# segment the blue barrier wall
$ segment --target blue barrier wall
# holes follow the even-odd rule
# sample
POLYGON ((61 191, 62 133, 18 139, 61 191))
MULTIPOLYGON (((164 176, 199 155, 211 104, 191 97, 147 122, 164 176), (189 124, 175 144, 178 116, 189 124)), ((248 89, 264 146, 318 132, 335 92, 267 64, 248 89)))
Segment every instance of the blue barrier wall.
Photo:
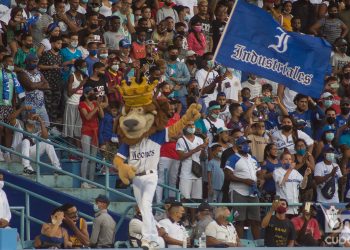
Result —
MULTIPOLYGON (((75 205, 79 211, 88 215, 94 217, 93 205, 70 195, 60 192, 39 183, 34 182, 26 178, 12 174, 7 171, 0 169, 0 171, 4 176, 5 181, 13 184, 32 192, 62 204, 67 203, 71 203, 75 205)), ((56 207, 46 202, 30 196, 30 208, 31 216, 46 222, 49 221, 51 211, 56 207)), ((6 192, 10 206, 21 206, 25 207, 25 193, 5 185, 4 190, 6 192)), ((128 240, 128 229, 129 219, 126 218, 116 236, 116 240, 128 240)), ((37 223, 31 222, 31 240, 40 233, 41 226, 37 223)), ((11 227, 18 228, 18 233, 20 230, 20 217, 13 214, 10 224, 11 227)), ((110 215, 118 222, 121 218, 120 214, 110 212, 110 215)))

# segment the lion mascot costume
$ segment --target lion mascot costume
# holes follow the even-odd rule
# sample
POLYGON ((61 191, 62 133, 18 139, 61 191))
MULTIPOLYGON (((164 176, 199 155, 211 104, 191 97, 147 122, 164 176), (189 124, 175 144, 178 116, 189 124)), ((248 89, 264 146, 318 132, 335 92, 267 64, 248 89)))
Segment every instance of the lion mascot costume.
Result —
POLYGON ((158 234, 156 222, 152 213, 152 203, 158 181, 157 167, 160 157, 160 147, 171 138, 176 137, 190 121, 194 121, 200 118, 200 112, 201 106, 198 104, 192 104, 180 120, 172 126, 165 128, 168 118, 166 111, 168 105, 167 101, 158 100, 153 97, 158 81, 149 84, 144 77, 141 84, 137 83, 133 77, 129 86, 124 80, 118 89, 123 97, 125 104, 118 122, 117 133, 120 137, 121 144, 117 154, 114 159, 114 164, 118 170, 119 177, 124 184, 128 185, 132 179, 134 195, 142 215, 143 222, 142 231, 142 247, 147 249, 152 248, 153 242, 157 242, 158 234))

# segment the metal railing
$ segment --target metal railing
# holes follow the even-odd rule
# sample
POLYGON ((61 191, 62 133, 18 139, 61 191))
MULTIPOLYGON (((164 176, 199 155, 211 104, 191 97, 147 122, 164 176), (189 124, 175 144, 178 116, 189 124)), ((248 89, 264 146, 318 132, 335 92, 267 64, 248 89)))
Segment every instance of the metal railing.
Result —
POLYGON ((20 216, 20 239, 22 246, 24 243, 24 229, 25 211, 25 207, 21 206, 10 206, 10 211, 14 214, 20 216))
MULTIPOLYGON (((21 129, 12 126, 3 122, 0 122, 0 126, 3 126, 12 130, 23 134, 27 136, 35 139, 36 147, 36 155, 35 159, 25 156, 18 152, 13 149, 8 148, 4 146, 0 145, 0 149, 28 160, 36 164, 37 165, 36 176, 36 181, 39 182, 40 176, 40 167, 43 166, 53 170, 64 174, 81 181, 86 182, 100 188, 104 189, 106 196, 109 196, 109 192, 111 192, 126 198, 131 201, 135 201, 135 198, 122 192, 116 190, 109 187, 109 171, 106 171, 105 178, 105 185, 100 184, 96 182, 86 179, 82 177, 60 169, 58 169, 46 163, 40 161, 39 146, 39 142, 43 142, 51 145, 55 147, 74 154, 88 159, 97 163, 103 164, 105 166, 109 168, 113 168, 112 164, 83 153, 71 148, 66 147, 46 139, 44 139, 39 136, 30 133, 21 129)), ((179 200, 181 196, 180 194, 180 190, 164 184, 158 184, 165 189, 170 190, 176 193, 177 200, 179 200)))

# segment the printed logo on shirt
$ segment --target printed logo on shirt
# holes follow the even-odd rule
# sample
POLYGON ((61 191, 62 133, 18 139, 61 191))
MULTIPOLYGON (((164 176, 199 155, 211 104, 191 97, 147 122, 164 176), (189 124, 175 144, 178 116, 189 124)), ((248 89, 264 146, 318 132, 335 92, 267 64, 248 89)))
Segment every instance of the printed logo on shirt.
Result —
POLYGON ((151 151, 142 152, 138 152, 138 153, 134 151, 135 152, 131 152, 131 160, 139 160, 143 158, 146 158, 151 157, 155 155, 155 151, 153 150, 149 150, 151 151))

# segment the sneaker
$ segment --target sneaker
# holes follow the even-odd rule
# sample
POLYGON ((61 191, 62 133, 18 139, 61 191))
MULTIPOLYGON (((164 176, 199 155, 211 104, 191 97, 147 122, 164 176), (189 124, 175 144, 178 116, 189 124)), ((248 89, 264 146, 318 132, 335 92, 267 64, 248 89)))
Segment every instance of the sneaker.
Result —
POLYGON ((0 162, 4 162, 5 160, 4 155, 2 151, 0 151, 0 162))
POLYGON ((62 133, 55 127, 54 127, 50 130, 50 134, 54 136, 61 136, 62 133))
POLYGON ((147 240, 142 240, 141 244, 141 248, 145 250, 149 250, 151 247, 150 242, 147 240))
POLYGON ((81 188, 90 189, 91 188, 89 184, 87 182, 83 182, 81 185, 81 188))
POLYGON ((148 244, 150 245, 150 249, 160 249, 160 247, 158 243, 154 241, 152 241, 148 244))
POLYGON ((3 155, 4 159, 6 162, 6 163, 10 163, 11 161, 11 156, 9 152, 5 152, 3 155))
POLYGON ((32 167, 24 167, 23 174, 33 175, 36 174, 36 171, 33 170, 32 167))

